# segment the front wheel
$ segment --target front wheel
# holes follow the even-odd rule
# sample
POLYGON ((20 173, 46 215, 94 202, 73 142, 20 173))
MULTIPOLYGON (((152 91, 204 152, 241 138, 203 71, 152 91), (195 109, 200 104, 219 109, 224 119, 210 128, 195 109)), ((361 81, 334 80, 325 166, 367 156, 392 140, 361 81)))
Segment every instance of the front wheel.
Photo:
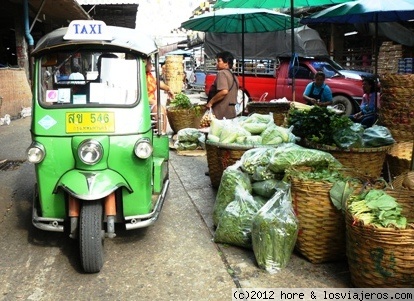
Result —
POLYGON ((338 96, 334 96, 332 100, 333 102, 333 106, 339 110, 345 112, 345 115, 350 115, 353 113, 354 109, 351 100, 345 96, 341 95, 336 95, 338 96))
POLYGON ((103 265, 104 258, 103 249, 104 232, 103 227, 103 215, 102 202, 98 200, 93 201, 84 201, 80 212, 79 229, 79 239, 81 263, 85 272, 90 273, 96 273, 100 271, 103 265))

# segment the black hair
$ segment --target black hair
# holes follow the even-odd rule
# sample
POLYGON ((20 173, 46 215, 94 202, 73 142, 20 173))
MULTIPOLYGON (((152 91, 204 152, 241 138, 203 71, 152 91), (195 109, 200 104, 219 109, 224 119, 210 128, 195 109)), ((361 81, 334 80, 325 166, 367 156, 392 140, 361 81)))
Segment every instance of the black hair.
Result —
POLYGON ((376 90, 377 86, 376 83, 374 79, 369 77, 363 77, 362 82, 366 82, 369 86, 370 84, 370 93, 372 93, 376 92, 377 88, 376 90))
POLYGON ((321 76, 324 80, 326 77, 326 76, 324 72, 322 71, 317 71, 314 76, 314 78, 315 78, 319 76, 321 76))
POLYGON ((233 54, 227 51, 223 51, 216 54, 216 58, 218 59, 221 58, 223 62, 228 64, 230 69, 234 68, 233 67, 233 62, 234 58, 233 54))

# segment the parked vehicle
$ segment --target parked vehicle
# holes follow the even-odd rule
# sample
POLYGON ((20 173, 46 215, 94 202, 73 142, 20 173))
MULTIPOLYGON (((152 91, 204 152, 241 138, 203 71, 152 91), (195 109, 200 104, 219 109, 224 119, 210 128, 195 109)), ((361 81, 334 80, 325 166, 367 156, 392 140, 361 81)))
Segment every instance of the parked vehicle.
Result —
MULTIPOLYGON (((240 88, 247 96, 249 101, 256 101, 263 100, 262 96, 267 94, 265 101, 269 101, 273 99, 278 99, 286 97, 289 100, 293 100, 292 92, 293 76, 295 85, 295 101, 306 103, 302 96, 307 84, 313 80, 314 74, 321 69, 326 75, 326 82, 331 88, 333 95, 333 103, 338 109, 342 110, 348 115, 358 111, 360 102, 363 94, 362 85, 362 80, 345 77, 333 66, 327 60, 311 58, 298 58, 298 62, 291 67, 290 58, 280 58, 276 61, 270 60, 262 60, 262 63, 258 69, 258 62, 254 60, 245 62, 244 81, 241 72, 241 63, 236 64, 236 69, 233 71, 238 74, 238 78, 240 83, 240 88)), ((207 94, 215 78, 216 71, 211 71, 206 75, 205 88, 206 95, 207 94)))
MULTIPOLYGON (((59 28, 40 39, 33 52, 34 60, 34 72, 31 134, 32 143, 28 150, 28 160, 35 164, 36 182, 32 215, 33 225, 42 230, 68 233, 70 237, 79 241, 80 259, 83 270, 88 273, 100 272, 104 262, 103 242, 105 237, 114 238, 116 222, 129 230, 150 226, 157 220, 163 205, 169 184, 168 162, 169 158, 169 140, 167 135, 160 133, 162 115, 159 109, 155 128, 150 109, 145 71, 146 59, 152 56, 158 64, 158 49, 154 41, 132 29, 110 26, 101 21, 89 20, 84 21, 72 21, 68 28, 59 28), (85 78, 81 80, 69 80, 68 76, 75 67, 79 67, 85 78)), ((159 100, 158 108, 162 107, 159 100)))
POLYGON ((189 89, 197 91, 204 91, 205 84, 206 72, 200 68, 198 66, 192 73, 190 77, 189 88, 189 89))

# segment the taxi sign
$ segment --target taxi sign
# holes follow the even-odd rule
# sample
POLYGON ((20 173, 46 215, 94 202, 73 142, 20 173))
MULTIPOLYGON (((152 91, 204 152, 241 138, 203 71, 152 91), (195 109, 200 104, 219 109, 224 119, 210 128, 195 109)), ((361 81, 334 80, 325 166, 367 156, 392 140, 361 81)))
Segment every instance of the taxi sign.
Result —
POLYGON ((110 30, 104 22, 99 20, 73 20, 69 25, 66 33, 63 38, 65 40, 112 40, 112 35, 110 32, 110 30))

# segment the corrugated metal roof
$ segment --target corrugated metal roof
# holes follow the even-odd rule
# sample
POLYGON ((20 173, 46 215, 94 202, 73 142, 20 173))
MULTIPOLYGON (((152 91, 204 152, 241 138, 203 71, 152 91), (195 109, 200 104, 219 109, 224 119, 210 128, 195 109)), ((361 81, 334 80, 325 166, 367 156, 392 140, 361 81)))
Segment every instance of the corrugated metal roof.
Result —
POLYGON ((88 12, 91 17, 96 20, 100 20, 104 21, 108 25, 117 26, 131 28, 135 28, 136 18, 138 7, 138 1, 136 0, 109 1, 99 0, 77 0, 83 9, 88 12))

